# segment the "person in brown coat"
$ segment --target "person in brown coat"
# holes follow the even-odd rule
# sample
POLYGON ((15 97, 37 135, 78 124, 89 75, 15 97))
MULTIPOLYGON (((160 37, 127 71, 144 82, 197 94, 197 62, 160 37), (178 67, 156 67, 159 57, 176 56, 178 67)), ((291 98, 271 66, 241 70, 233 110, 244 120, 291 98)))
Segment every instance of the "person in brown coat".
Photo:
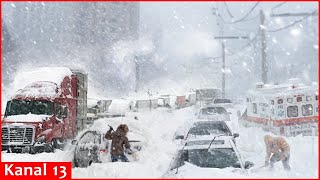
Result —
POLYGON ((111 140, 112 140, 111 149, 111 156, 112 162, 116 162, 120 160, 120 161, 125 162, 129 162, 128 158, 124 155, 124 147, 129 150, 128 153, 128 154, 132 153, 129 142, 127 136, 126 136, 129 130, 127 125, 124 124, 120 124, 122 125, 119 125, 116 131, 112 132, 113 130, 113 129, 110 125, 110 129, 107 132, 105 136, 106 139, 111 140))
POLYGON ((264 136, 264 141, 266 145, 266 152, 265 163, 265 167, 269 165, 270 165, 271 170, 274 166, 274 163, 280 161, 282 161, 283 166, 285 170, 289 170, 291 169, 289 164, 290 154, 290 147, 289 145, 283 137, 273 137, 269 135, 265 135, 267 136, 264 136), (270 160, 270 164, 269 162, 270 160))

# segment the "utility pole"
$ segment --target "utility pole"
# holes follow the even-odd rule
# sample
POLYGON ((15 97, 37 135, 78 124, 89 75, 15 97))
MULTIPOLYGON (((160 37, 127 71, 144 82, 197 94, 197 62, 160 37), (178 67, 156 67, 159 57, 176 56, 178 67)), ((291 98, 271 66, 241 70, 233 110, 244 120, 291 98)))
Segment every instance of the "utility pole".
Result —
POLYGON ((222 39, 221 45, 222 43, 222 97, 225 98, 225 44, 223 40, 222 39))
POLYGON ((218 7, 213 9, 214 10, 213 14, 219 17, 219 22, 217 19, 217 24, 220 28, 219 32, 219 36, 215 36, 214 39, 216 39, 221 40, 222 52, 222 97, 225 98, 225 87, 226 81, 225 74, 226 76, 225 67, 225 61, 226 57, 225 52, 225 44, 224 40, 238 40, 249 39, 249 37, 247 36, 223 36, 223 22, 222 17, 220 12, 222 11, 218 7))
POLYGON ((137 94, 139 87, 139 82, 140 80, 139 77, 140 79, 139 74, 139 69, 140 69, 138 60, 140 59, 136 56, 134 56, 135 66, 135 91, 137 94))
POLYGON ((266 33, 265 20, 265 16, 263 10, 260 10, 260 29, 261 47, 261 70, 262 74, 261 75, 262 81, 265 85, 266 84, 268 80, 267 77, 267 71, 268 73, 267 66, 267 56, 266 51, 267 47, 266 40, 266 33))

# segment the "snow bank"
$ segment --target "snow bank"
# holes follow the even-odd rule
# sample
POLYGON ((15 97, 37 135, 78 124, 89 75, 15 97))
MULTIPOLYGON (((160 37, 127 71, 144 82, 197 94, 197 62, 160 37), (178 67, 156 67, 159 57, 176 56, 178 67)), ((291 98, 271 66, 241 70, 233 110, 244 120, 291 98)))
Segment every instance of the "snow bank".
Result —
POLYGON ((14 92, 20 89, 21 89, 34 82, 41 81, 47 81, 55 83, 58 85, 60 85, 62 81, 65 76, 71 76, 72 74, 71 70, 69 68, 65 67, 42 67, 40 68, 36 68, 30 71, 18 72, 13 83, 14 92))
POLYGON ((133 139, 138 135, 137 132, 141 132, 139 138, 144 137, 145 139, 145 145, 139 153, 138 151, 139 161, 127 163, 118 162, 116 163, 109 163, 95 164, 87 168, 77 168, 73 169, 73 178, 94 177, 102 178, 111 177, 123 178, 128 177, 140 178, 153 177, 153 178, 162 177, 168 169, 169 166, 176 151, 178 145, 172 141, 176 129, 184 123, 186 117, 188 117, 193 114, 194 115, 195 110, 191 108, 185 108, 171 113, 164 109, 158 109, 154 111, 137 114, 139 120, 138 121, 131 118, 107 118, 102 120, 98 120, 90 129, 99 129, 100 131, 105 132, 109 129, 108 124, 113 126, 115 128, 121 123, 127 124, 129 128, 128 139, 133 139), (131 130, 135 130, 135 133, 130 134, 131 130))

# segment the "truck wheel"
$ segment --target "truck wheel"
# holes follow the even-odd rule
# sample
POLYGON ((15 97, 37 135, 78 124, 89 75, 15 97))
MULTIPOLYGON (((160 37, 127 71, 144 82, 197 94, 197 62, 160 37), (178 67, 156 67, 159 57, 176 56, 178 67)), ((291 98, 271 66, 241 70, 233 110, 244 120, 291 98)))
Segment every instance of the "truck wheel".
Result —
POLYGON ((57 139, 52 139, 51 144, 51 145, 53 149, 54 151, 54 149, 58 149, 59 147, 59 145, 57 139))

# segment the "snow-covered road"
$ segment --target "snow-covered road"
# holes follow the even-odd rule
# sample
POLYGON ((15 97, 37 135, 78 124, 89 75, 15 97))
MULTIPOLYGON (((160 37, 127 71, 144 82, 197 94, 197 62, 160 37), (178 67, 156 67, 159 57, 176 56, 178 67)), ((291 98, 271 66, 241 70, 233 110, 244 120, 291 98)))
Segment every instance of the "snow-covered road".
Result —
MULTIPOLYGON (((197 111, 195 107, 190 107, 170 112, 165 109, 160 109, 150 112, 139 114, 139 121, 135 124, 131 124, 131 126, 137 126, 143 133, 147 141, 145 147, 139 154, 140 158, 139 161, 127 163, 109 163, 93 164, 89 167, 85 168, 73 168, 72 175, 73 178, 130 178, 157 178, 162 177, 167 170, 176 151, 178 145, 173 142, 172 139, 177 128, 183 124, 188 119, 193 118, 197 111)), ((265 171, 252 173, 249 169, 249 176, 240 172, 236 172, 231 168, 220 169, 200 168, 188 163, 181 167, 178 174, 172 172, 167 176, 171 177, 200 178, 258 178, 264 178, 268 177, 273 178, 316 178, 318 174, 318 137, 308 137, 299 136, 286 138, 291 147, 291 156, 290 163, 293 169, 289 172, 284 171, 280 162, 276 164, 274 171, 265 171)), ((236 109, 231 114, 235 132, 239 132, 240 136, 237 140, 238 147, 244 159, 255 163, 255 168, 264 164, 265 148, 263 140, 263 136, 268 134, 259 128, 245 128, 237 124, 236 109)), ((62 151, 57 149, 54 153, 45 153, 33 155, 27 154, 18 154, 2 153, 2 161, 72 161, 73 153, 71 149, 62 151)), ((95 126, 103 126, 102 129, 108 129, 108 119, 99 120, 99 124, 95 126), (105 125, 102 124, 106 121, 105 125)))

